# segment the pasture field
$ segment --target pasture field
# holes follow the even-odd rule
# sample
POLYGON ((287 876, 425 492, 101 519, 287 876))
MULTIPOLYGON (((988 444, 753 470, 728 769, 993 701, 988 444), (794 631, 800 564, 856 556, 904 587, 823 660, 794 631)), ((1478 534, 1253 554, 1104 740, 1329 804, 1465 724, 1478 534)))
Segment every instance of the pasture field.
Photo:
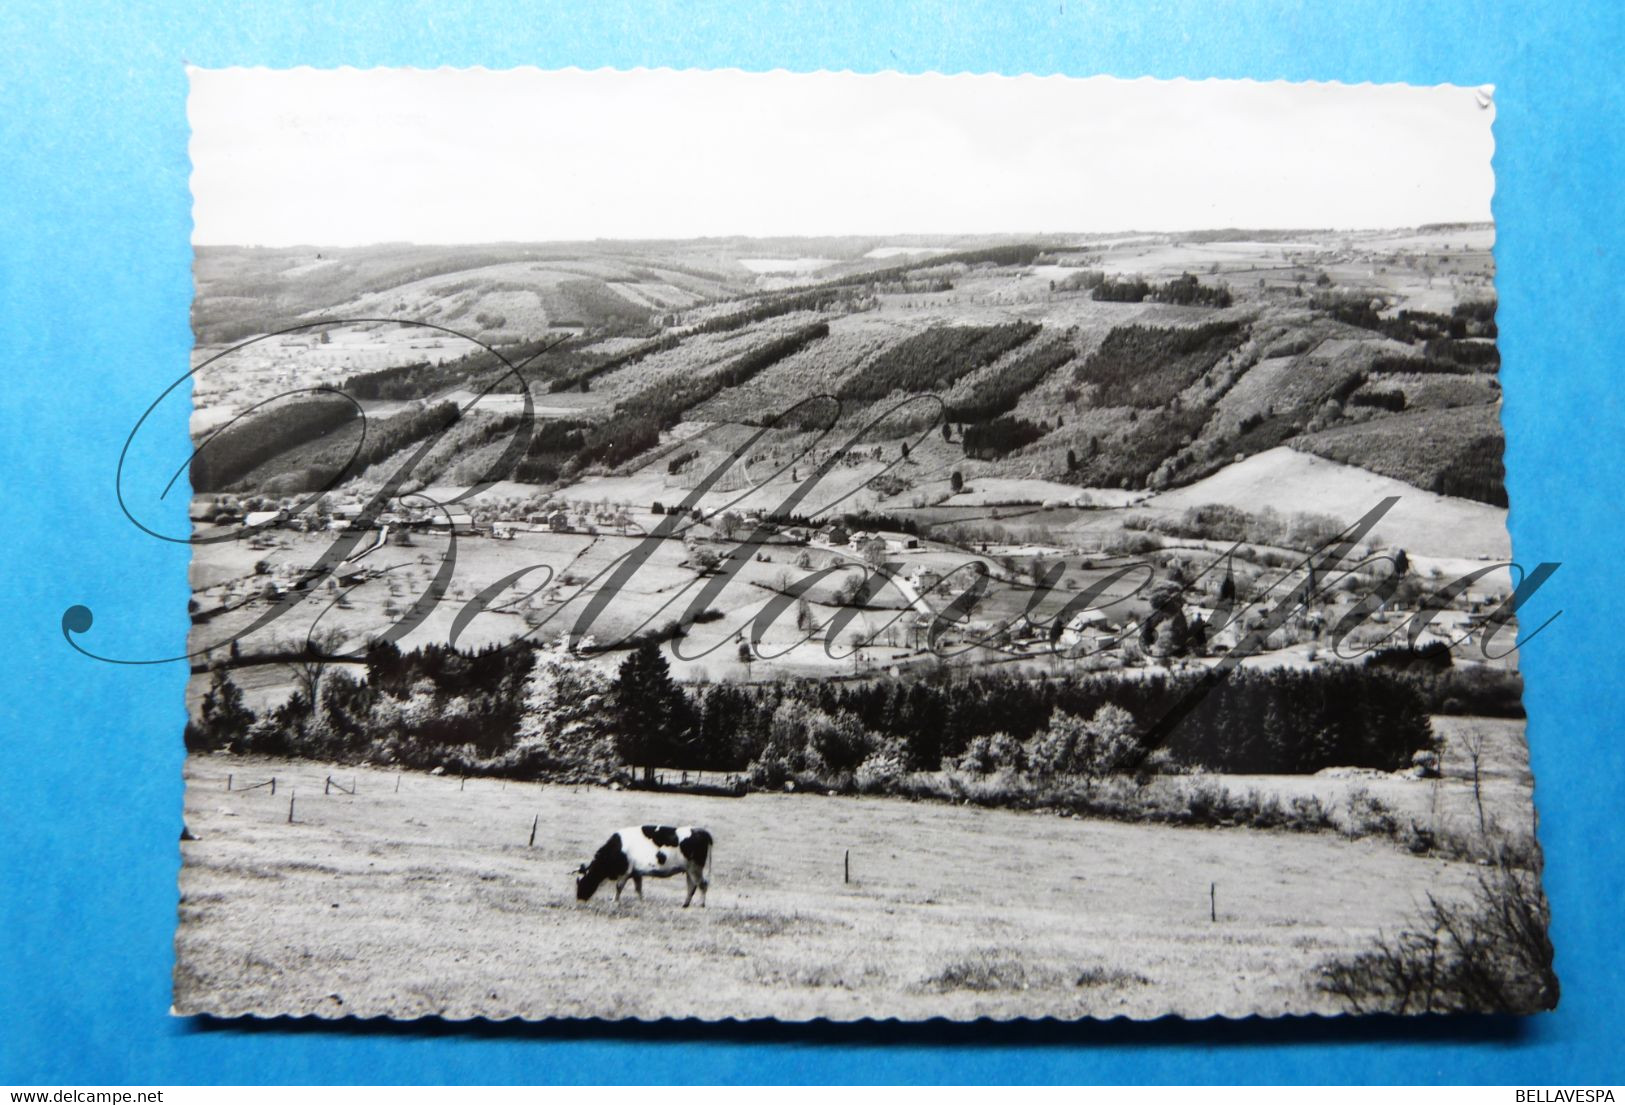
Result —
POLYGON ((1313 834, 1126 824, 891 799, 775 794, 719 799, 452 777, 206 754, 187 760, 186 823, 199 839, 182 844, 175 1011, 230 1016, 266 1011, 323 1016, 816 1018, 1230 1015, 1340 1012, 1314 985, 1317 966, 1410 922, 1427 898, 1463 899, 1475 876, 1472 864, 1413 856, 1384 840, 1313 834), (708 908, 681 910, 682 881, 646 881, 644 899, 614 904, 612 887, 578 905, 570 873, 616 828, 652 821, 709 826, 717 838, 708 908), (328 774, 357 793, 323 793, 328 774), (276 776, 278 790, 239 788, 276 776), (843 882, 843 857, 850 851, 851 883, 843 882))

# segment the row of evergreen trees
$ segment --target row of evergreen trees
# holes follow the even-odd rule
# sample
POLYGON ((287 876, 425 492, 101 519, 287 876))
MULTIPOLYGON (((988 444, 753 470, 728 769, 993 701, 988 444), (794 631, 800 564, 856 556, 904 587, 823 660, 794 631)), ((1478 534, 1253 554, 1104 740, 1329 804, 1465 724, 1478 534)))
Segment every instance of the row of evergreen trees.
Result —
MULTIPOLYGON (((374 644, 366 651, 364 680, 341 668, 304 667, 301 687, 284 706, 256 718, 224 669, 219 669, 187 736, 189 747, 359 760, 533 777, 562 773, 602 779, 629 768, 647 773, 662 767, 750 772, 764 783, 809 774, 836 782, 859 770, 932 771, 962 763, 994 738, 1023 743, 1051 734, 1064 718, 1093 719, 1112 708, 1111 742, 1123 770, 1152 763, 1233 773, 1311 773, 1332 765, 1397 770, 1433 743, 1427 705, 1414 676, 1347 664, 1308 671, 1238 669, 1215 681, 1205 671, 1123 679, 1105 675, 1031 679, 998 674, 842 683, 822 681, 710 685, 691 694, 673 680, 664 654, 649 642, 628 654, 615 675, 561 644, 548 648, 513 645, 466 653, 439 645, 404 653, 391 644, 374 644)), ((1038 744, 1022 762, 1046 762, 1038 744)))
POLYGON ((297 446, 321 438, 360 416, 359 407, 343 397, 329 392, 286 398, 227 425, 205 440, 190 462, 190 478, 194 492, 203 493, 224 489, 268 461, 297 446))

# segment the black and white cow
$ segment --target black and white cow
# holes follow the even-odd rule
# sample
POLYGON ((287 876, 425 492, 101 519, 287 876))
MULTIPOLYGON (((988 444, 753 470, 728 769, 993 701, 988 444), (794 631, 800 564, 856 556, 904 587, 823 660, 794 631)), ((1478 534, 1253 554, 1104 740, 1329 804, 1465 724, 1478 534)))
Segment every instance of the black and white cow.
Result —
POLYGON ((631 880, 641 899, 643 876, 663 878, 682 873, 687 877, 687 893, 683 905, 687 909, 698 889, 704 907, 709 883, 710 860, 714 843, 711 834, 703 828, 644 825, 625 828, 612 835, 598 851, 591 862, 577 867, 577 900, 589 900, 600 884, 614 879, 617 903, 627 881, 631 880))

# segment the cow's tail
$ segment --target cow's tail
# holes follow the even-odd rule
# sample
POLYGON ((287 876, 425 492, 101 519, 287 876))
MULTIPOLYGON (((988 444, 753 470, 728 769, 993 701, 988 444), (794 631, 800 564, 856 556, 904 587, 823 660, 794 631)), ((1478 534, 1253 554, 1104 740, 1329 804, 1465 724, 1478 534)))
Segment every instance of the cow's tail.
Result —
POLYGON ((712 873, 712 865, 714 860, 715 846, 715 837, 711 836, 704 867, 704 876, 707 886, 710 881, 712 873))

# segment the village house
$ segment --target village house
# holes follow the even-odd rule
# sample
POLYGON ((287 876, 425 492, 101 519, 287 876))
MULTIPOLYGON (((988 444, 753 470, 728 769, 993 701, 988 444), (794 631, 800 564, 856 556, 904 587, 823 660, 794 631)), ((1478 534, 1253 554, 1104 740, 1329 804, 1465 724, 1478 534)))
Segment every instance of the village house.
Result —
POLYGON ((1119 638, 1119 631, 1110 621, 1106 614, 1099 610, 1085 610, 1072 617, 1062 629, 1057 641, 1063 648, 1087 653, 1115 648, 1119 638))
POLYGON ((866 557, 884 555, 888 550, 888 545, 884 540, 873 534, 861 534, 852 540, 852 544, 859 554, 866 557))
POLYGON ((922 565, 917 565, 905 577, 914 588, 922 594, 935 588, 943 580, 940 572, 922 565))
POLYGON ((363 582, 370 577, 369 570, 363 566, 351 564, 343 564, 336 570, 335 575, 338 584, 346 586, 363 582))

